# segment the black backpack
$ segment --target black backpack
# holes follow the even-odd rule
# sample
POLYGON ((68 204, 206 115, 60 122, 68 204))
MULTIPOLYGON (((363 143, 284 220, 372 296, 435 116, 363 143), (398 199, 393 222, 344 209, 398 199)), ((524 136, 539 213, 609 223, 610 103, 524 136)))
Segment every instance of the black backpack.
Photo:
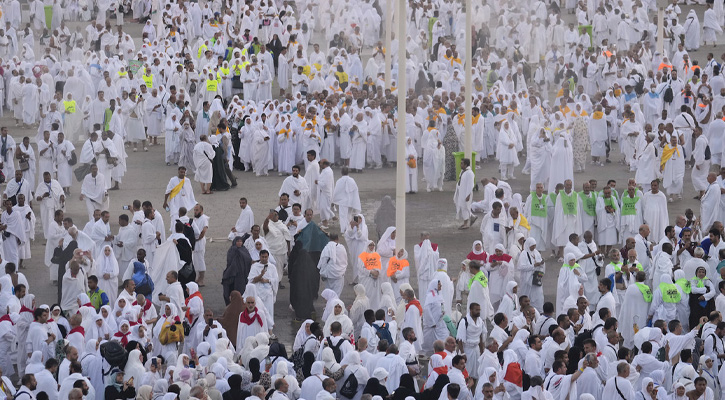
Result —
MULTIPOLYGON (((111 367, 108 372, 110 372, 114 366, 122 370, 124 369, 128 358, 128 354, 124 347, 118 342, 114 341, 109 341, 100 345, 100 353, 102 357, 111 367)), ((105 370, 102 374, 106 375, 105 370)))
POLYGON ((671 86, 668 86, 665 90, 663 98, 663 101, 667 103, 671 103, 673 101, 674 97, 673 91, 671 86))
POLYGON ((357 392, 359 385, 358 381, 354 373, 351 373, 348 377, 344 382, 342 387, 340 390, 340 394, 344 397, 349 399, 353 399, 357 392))
POLYGON ((585 340, 592 339, 593 337, 593 332, 598 328, 603 327, 603 324, 597 324, 593 329, 589 330, 584 330, 576 336, 574 343, 574 346, 579 346, 577 347, 583 348, 583 343, 585 340))
POLYGON ((306 339, 300 347, 291 354, 290 360, 292 363, 295 371, 299 371, 303 368, 304 362, 305 344, 311 339, 315 338, 311 336, 306 339))
POLYGON ((341 346, 345 340, 345 339, 338 341, 337 345, 333 345, 330 337, 326 338, 326 339, 328 346, 332 349, 335 359, 338 363, 341 362, 342 358, 341 346))
POLYGON ((711 158, 711 150, 709 145, 707 145, 705 149, 705 160, 710 160, 711 158))
POLYGON ((381 327, 375 324, 371 324, 376 331, 376 336, 381 340, 387 340, 388 344, 394 344, 391 333, 389 329, 389 324, 385 323, 383 323, 381 327))
POLYGON ((634 74, 639 77, 639 78, 634 88, 635 92, 638 96, 640 96, 645 93, 644 92, 644 78, 639 74, 634 74))

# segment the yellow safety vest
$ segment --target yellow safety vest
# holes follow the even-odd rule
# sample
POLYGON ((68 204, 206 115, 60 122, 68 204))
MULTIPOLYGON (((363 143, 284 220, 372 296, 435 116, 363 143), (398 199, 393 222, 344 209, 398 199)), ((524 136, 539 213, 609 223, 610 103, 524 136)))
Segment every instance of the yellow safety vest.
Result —
POLYGON ((214 80, 207 80, 206 87, 208 92, 215 92, 217 91, 218 81, 214 80))
POLYGON ((153 74, 151 75, 143 75, 142 78, 145 84, 148 89, 152 89, 153 87, 153 74))
POLYGON ((335 72, 335 76, 336 76, 338 80, 341 85, 348 82, 348 74, 344 72, 335 72))
POLYGON ((63 101, 65 111, 68 113, 72 114, 76 112, 76 102, 73 100, 69 101, 63 101))

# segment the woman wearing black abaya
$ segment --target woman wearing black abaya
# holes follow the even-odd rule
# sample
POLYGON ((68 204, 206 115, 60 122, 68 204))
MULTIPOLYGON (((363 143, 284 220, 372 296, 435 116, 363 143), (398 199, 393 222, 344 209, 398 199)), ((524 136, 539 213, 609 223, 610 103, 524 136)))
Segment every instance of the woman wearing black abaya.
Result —
POLYGON ((410 374, 403 374, 400 379, 400 386, 393 392, 392 400, 404 400, 408 397, 415 397, 417 393, 416 394, 414 380, 410 374))
POLYGON ((273 62, 275 70, 276 75, 278 68, 278 59, 281 51, 285 48, 277 34, 274 34, 272 40, 268 43, 267 48, 272 54, 273 58, 273 62))
MULTIPOLYGON (((221 142, 222 142, 223 138, 220 133, 218 136, 218 143, 213 146, 215 155, 212 161, 212 167, 213 171, 211 189, 215 191, 227 191, 231 186, 228 181, 225 166, 226 158, 225 153, 225 149, 221 142)), ((222 133, 226 128, 221 122, 217 125, 222 133)))
POLYGON ((434 384, 433 387, 425 390, 418 396, 416 398, 420 400, 438 400, 443 389, 450 381, 447 375, 439 375, 434 384))
POLYGON ((227 379, 230 389, 222 395, 223 400, 243 400, 251 396, 251 393, 250 393, 241 389, 242 382, 242 378, 239 374, 234 374, 227 379))
POLYGON ((380 383, 378 379, 372 376, 367 382, 362 395, 369 394, 372 396, 380 396, 385 399, 388 395, 388 392, 386 386, 380 383))
POLYGON ((230 302, 230 293, 235 290, 243 293, 247 284, 247 278, 251 268, 252 261, 248 251, 243 245, 242 237, 238 236, 233 240, 232 244, 227 253, 227 266, 223 273, 222 283, 223 287, 223 297, 227 306, 230 302))

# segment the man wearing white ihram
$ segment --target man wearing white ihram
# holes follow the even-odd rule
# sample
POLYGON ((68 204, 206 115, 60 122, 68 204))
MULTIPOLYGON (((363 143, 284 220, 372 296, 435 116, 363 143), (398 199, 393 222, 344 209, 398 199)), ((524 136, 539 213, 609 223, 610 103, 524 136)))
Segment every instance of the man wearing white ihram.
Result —
POLYGON ((349 176, 349 168, 344 165, 341 169, 341 178, 337 180, 334 186, 334 191, 332 201, 338 206, 339 214, 340 231, 344 234, 349 227, 354 214, 358 213, 362 210, 360 200, 357 184, 353 178, 349 176))
POLYGON ((344 287, 344 279, 348 264, 347 253, 344 246, 339 243, 339 236, 336 234, 329 234, 330 240, 322 250, 318 264, 318 268, 327 288, 333 290, 339 297, 344 287))
POLYGON ((186 172, 186 168, 180 166, 178 169, 178 175, 171 178, 166 189, 163 207, 168 209, 170 216, 170 221, 172 222, 179 218, 178 211, 182 206, 188 210, 193 208, 196 202, 191 181, 185 177, 186 172))
POLYGON ((4 200, 5 210, 0 217, 0 230, 4 233, 2 242, 3 246, 3 259, 9 263, 14 263, 17 267, 19 264, 19 247, 24 245, 27 240, 24 221, 24 217, 19 211, 15 211, 11 200, 4 200))
POLYGON ((202 135, 199 142, 194 146, 193 157, 196 170, 195 175, 195 180, 199 182, 202 190, 202 194, 210 194, 213 175, 213 167, 212 162, 215 152, 206 135, 202 135))

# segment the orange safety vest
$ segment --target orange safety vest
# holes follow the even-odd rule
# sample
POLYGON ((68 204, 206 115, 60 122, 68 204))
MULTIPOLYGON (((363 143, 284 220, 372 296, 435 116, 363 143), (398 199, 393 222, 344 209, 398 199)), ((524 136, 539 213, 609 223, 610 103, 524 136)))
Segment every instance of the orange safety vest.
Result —
POLYGON ((405 259, 398 259, 397 257, 393 256, 389 261, 387 272, 387 276, 390 277, 396 272, 401 271, 405 268, 409 266, 409 262, 405 259))
POLYGON ((366 252, 362 252, 358 257, 363 263, 365 268, 368 270, 381 270, 381 263, 380 256, 377 252, 371 253, 366 252))

